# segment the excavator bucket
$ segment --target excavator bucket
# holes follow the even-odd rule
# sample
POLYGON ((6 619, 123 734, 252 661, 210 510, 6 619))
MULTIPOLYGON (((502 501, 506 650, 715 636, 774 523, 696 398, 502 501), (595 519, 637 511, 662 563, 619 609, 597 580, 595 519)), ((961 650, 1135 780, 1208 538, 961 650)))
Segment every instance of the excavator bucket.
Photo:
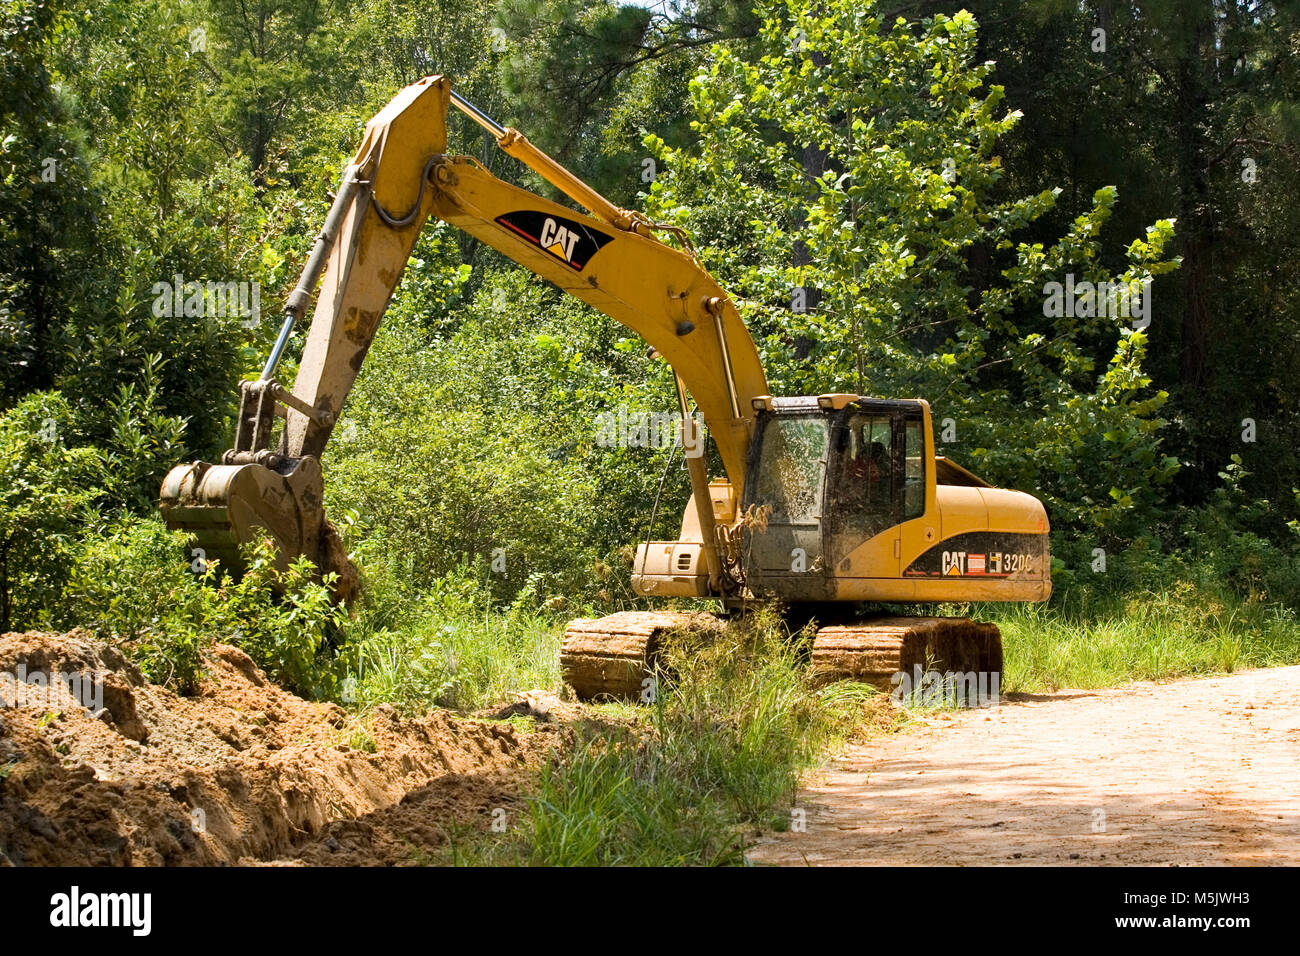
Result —
POLYGON ((336 571, 335 595, 346 601, 356 589, 357 577, 332 526, 325 520, 320 458, 432 204, 430 173, 447 148, 446 118, 451 89, 447 79, 435 75, 404 88, 369 124, 353 164, 346 168, 333 203, 296 286, 286 300, 284 324, 258 380, 243 382, 234 445, 219 465, 198 462, 174 468, 164 479, 159 506, 169 527, 189 532, 193 547, 238 575, 243 568, 240 544, 266 538, 273 540, 281 570, 301 554, 314 561, 323 573, 336 571), (292 392, 272 379, 295 325, 311 305, 319 282, 320 289, 292 392), (271 451, 272 424, 278 414, 286 419, 276 453, 271 451))
POLYGON ((202 461, 175 467, 165 476, 160 495, 160 508, 168 527, 188 533, 193 556, 206 561, 218 560, 221 566, 238 575, 245 569, 240 544, 267 538, 275 545, 277 566, 282 572, 297 555, 307 555, 322 572, 335 571, 339 576, 334 587, 337 596, 345 600, 356 590, 356 573, 348 561, 334 528, 325 520, 323 505, 323 482, 319 464, 313 457, 284 461, 276 467, 260 464, 211 465, 202 461))

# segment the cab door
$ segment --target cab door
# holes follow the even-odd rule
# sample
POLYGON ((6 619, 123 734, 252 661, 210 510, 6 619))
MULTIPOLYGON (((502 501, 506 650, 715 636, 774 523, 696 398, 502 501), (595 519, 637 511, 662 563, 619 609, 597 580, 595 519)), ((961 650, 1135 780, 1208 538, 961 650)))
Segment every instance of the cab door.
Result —
POLYGON ((824 550, 830 572, 838 578, 898 578, 901 574, 901 538, 904 523, 924 515, 926 503, 925 434, 923 407, 917 402, 874 401, 857 401, 839 412, 832 426, 830 460, 824 512, 824 550))
POLYGON ((860 402, 841 411, 832 427, 830 460, 824 514, 824 546, 828 567, 836 577, 896 577, 899 573, 898 541, 905 477, 903 449, 905 441, 901 418, 889 408, 874 408, 860 402))
POLYGON ((810 578, 823 576, 821 517, 827 458, 828 416, 819 413, 805 414, 776 414, 761 421, 750 478, 747 484, 745 505, 764 514, 745 531, 745 560, 747 579, 754 586, 785 596, 804 597, 810 578))

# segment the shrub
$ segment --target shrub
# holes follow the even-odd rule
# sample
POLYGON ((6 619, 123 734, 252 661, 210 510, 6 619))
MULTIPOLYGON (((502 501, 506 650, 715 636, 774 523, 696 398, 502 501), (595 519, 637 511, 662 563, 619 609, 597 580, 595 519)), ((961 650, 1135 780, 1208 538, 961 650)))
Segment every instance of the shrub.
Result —
POLYGON ((42 623, 56 606, 67 575, 77 530, 88 519, 88 505, 100 492, 97 484, 102 462, 99 452, 92 448, 68 446, 72 432, 70 407, 58 392, 33 393, 0 417, 0 632, 42 623))
POLYGON ((238 582, 218 577, 220 570, 209 568, 204 577, 203 625, 205 630, 222 636, 249 654, 273 681, 294 692, 313 698, 337 697, 356 650, 346 634, 347 611, 333 602, 330 587, 335 576, 333 571, 314 581, 316 567, 301 555, 283 571, 276 570, 274 545, 267 539, 244 547, 246 570, 238 582))
POLYGON ((160 520, 120 516, 83 536, 55 620, 63 627, 84 626, 101 639, 119 645, 151 681, 193 693, 202 673, 202 652, 212 639, 203 629, 208 593, 183 559, 184 533, 168 531, 160 520))
POLYGON ((355 663, 355 650, 345 634, 346 612, 331 601, 328 574, 324 582, 313 580, 315 568, 303 557, 282 572, 275 569, 273 547, 268 540, 246 547, 247 572, 236 583, 213 561, 195 575, 183 554, 184 534, 169 532, 159 519, 121 516, 86 536, 77 553, 57 618, 62 627, 86 626, 103 639, 120 645, 150 679, 192 693, 202 675, 204 650, 219 640, 240 646, 275 682, 306 697, 338 697, 344 675, 355 663))

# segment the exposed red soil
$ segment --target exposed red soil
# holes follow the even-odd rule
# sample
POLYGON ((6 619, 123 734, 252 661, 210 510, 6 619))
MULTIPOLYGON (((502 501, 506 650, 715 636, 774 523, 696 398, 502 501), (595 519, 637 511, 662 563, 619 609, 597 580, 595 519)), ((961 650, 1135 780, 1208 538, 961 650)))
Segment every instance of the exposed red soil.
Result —
POLYGON ((36 633, 0 635, 0 674, 102 673, 104 712, 96 717, 59 683, 49 697, 26 693, 18 706, 0 706, 0 865, 204 865, 264 863, 410 864, 424 862, 461 829, 487 830, 497 809, 513 815, 529 769, 559 745, 566 732, 562 722, 542 719, 530 733, 506 721, 462 718, 437 709, 418 719, 404 718, 382 705, 361 721, 335 705, 308 702, 273 685, 241 650, 220 644, 212 651, 208 674, 195 697, 183 697, 150 683, 114 649, 75 631, 66 635, 36 633))

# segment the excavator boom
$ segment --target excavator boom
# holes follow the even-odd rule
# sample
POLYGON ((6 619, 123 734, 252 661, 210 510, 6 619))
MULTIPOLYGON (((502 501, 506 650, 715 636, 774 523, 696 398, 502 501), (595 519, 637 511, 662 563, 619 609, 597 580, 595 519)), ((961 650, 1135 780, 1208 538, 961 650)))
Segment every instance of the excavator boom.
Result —
MULTIPOLYGON (((282 331, 258 381, 243 384, 235 445, 218 467, 197 463, 173 469, 164 482, 160 504, 167 519, 231 566, 239 566, 238 545, 260 533, 274 537, 282 562, 304 552, 325 567, 340 568, 339 558, 320 551, 333 542, 324 523, 319 461, 423 226, 431 215, 456 226, 639 334, 674 370, 695 404, 716 445, 735 497, 741 495, 753 425, 752 400, 768 391, 756 347, 730 299, 692 255, 658 239, 659 228, 638 214, 617 208, 511 128, 500 126, 457 94, 444 76, 431 76, 403 89, 369 124, 295 290, 289 295, 282 331), (471 157, 447 155, 447 115, 452 104, 495 135, 499 146, 588 210, 582 213, 500 180, 471 157), (296 379, 288 392, 273 378, 294 326, 310 303, 318 279, 320 287, 296 379), (273 415, 287 418, 278 449, 269 449, 273 415)), ((699 468, 693 476, 704 524, 712 522, 712 510, 699 468)))
MULTIPOLYGON (((303 403, 337 418, 421 230, 431 215, 464 230, 531 271, 624 324, 660 353, 683 380, 719 449, 727 474, 740 490, 753 420, 751 399, 768 391, 755 345, 729 298, 695 259, 659 240, 643 216, 618 209, 535 147, 518 131, 497 125, 453 91, 445 77, 430 77, 403 90, 368 126, 364 141, 349 169, 358 186, 340 191, 352 197, 328 262, 293 393, 303 403), (534 170, 590 211, 585 215, 498 179, 470 157, 445 156, 448 105, 453 103, 493 132, 503 150, 534 170)), ((320 457, 332 426, 289 409, 287 455, 320 457)))

